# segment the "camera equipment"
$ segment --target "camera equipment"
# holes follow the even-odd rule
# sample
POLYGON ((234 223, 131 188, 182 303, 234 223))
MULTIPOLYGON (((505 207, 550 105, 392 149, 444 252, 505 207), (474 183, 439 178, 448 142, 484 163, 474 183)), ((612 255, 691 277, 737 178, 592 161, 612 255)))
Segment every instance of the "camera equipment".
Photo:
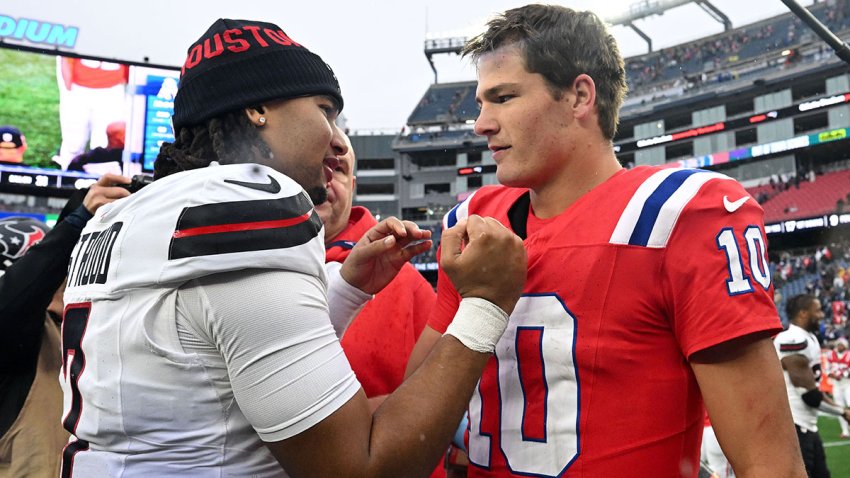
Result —
POLYGON ((149 175, 142 174, 138 174, 133 176, 130 183, 125 185, 120 185, 131 193, 134 193, 138 191, 149 184, 151 184, 154 180, 153 176, 149 175))

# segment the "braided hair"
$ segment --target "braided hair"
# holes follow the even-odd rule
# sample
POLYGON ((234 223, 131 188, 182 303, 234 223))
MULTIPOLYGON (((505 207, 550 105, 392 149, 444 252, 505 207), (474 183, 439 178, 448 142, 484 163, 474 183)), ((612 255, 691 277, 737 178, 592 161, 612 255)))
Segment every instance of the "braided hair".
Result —
POLYGON ((154 178, 159 179, 177 172, 206 167, 214 160, 222 164, 230 164, 254 162, 269 165, 273 156, 271 150, 260 137, 256 128, 249 120, 243 109, 238 109, 212 118, 201 124, 187 126, 177 129, 174 143, 163 143, 154 164, 154 178))

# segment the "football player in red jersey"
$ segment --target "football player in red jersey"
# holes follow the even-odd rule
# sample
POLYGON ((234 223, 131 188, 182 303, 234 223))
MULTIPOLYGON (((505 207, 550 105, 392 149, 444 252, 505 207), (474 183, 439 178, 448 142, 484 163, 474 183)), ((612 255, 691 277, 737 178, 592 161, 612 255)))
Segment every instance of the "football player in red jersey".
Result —
MULTIPOLYGON (((848 342, 846 338, 842 337, 835 341, 834 348, 826 354, 828 376, 833 381, 833 397, 835 402, 840 406, 850 406, 850 351, 848 351, 848 342)), ((840 418, 839 422, 841 429, 841 438, 850 438, 850 429, 846 420, 840 418)))
MULTIPOLYGON (((555 6, 531 5, 506 11, 488 24, 488 30, 468 43, 464 51, 477 63, 479 77, 476 98, 481 108, 474 132, 486 137, 501 186, 484 186, 445 216, 444 228, 472 214, 495 218, 522 237, 528 253, 528 278, 521 298, 469 404, 467 443, 470 476, 605 477, 634 476, 697 477, 704 404, 736 474, 742 477, 805 476, 784 390, 781 369, 769 337, 782 329, 773 302, 761 208, 734 179, 710 171, 643 166, 627 171, 620 166, 612 146, 620 106, 626 91, 624 64, 614 39, 594 14, 555 6)), ((444 273, 439 275, 437 307, 415 350, 409 372, 451 322, 459 297, 444 273)))

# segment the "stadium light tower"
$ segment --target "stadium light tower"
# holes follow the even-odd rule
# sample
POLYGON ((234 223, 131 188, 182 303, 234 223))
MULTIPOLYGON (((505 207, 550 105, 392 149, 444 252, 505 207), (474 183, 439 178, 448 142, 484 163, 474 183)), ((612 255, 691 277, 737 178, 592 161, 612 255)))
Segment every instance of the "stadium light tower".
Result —
POLYGON ((633 21, 656 15, 661 15, 666 11, 686 4, 695 3, 713 18, 722 24, 725 31, 731 30, 732 26, 730 19, 719 9, 707 0, 641 0, 630 5, 627 11, 615 16, 607 18, 606 22, 613 25, 622 25, 630 28, 636 32, 647 43, 649 52, 653 52, 652 43, 652 39, 635 25, 633 21))
POLYGON ((447 38, 442 38, 426 39, 424 42, 424 53, 434 73, 434 83, 438 84, 438 74, 436 68, 432 59, 433 55, 440 54, 460 54, 468 39, 467 37, 451 37, 447 38))

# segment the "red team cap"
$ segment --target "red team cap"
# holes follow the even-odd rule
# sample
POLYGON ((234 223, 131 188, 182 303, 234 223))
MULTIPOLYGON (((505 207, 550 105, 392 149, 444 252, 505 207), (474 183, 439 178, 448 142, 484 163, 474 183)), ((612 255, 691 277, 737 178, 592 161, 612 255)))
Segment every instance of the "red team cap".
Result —
POLYGON ((293 40, 277 25, 258 21, 219 19, 194 43, 190 46, 183 66, 172 119, 175 130, 188 126, 199 124, 218 115, 242 108, 255 106, 266 101, 304 96, 327 95, 335 99, 341 111, 343 100, 337 79, 330 67, 320 57, 293 40))

